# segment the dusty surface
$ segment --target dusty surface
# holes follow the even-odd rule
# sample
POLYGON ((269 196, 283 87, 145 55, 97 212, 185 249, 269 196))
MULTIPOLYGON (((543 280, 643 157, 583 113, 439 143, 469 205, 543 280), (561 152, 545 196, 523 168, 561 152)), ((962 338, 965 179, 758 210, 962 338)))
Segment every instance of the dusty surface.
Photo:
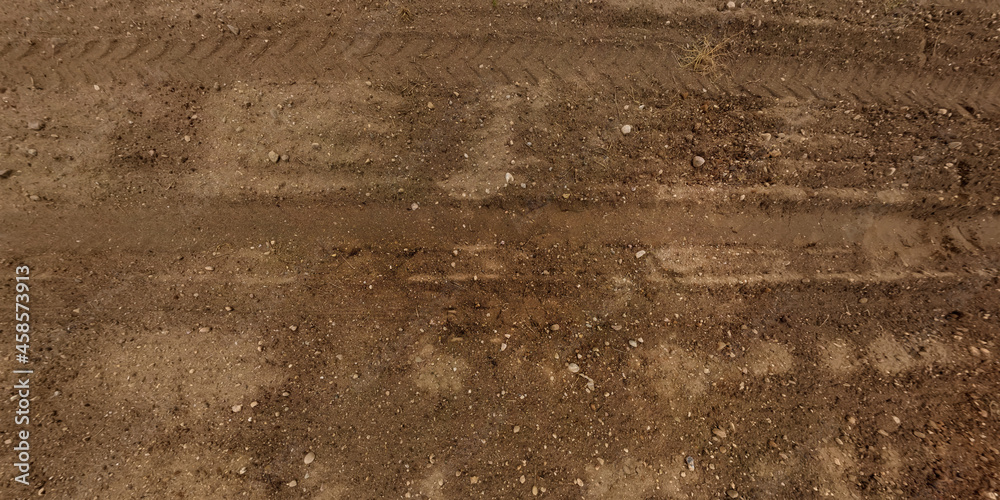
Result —
POLYGON ((567 498, 640 500, 686 498, 995 498, 1000 489, 999 260, 1000 21, 994 1, 747 1, 727 10, 722 2, 321 2, 77 1, 5 2, 0 17, 0 255, 5 300, 14 301, 14 266, 30 264, 33 332, 28 366, 16 363, 13 318, 3 318, 0 365, 11 396, 14 368, 31 367, 31 486, 14 483, 15 397, 3 406, 2 498, 253 498, 364 499, 567 498), (723 44, 710 74, 684 68, 686 49, 705 40, 723 44))

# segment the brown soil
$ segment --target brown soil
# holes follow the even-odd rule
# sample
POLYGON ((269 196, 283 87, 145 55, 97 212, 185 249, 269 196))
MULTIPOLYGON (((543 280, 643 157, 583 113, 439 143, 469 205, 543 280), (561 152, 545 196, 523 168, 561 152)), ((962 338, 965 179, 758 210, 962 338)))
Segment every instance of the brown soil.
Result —
POLYGON ((1000 492, 1000 293, 1000 20, 993 0, 745 1, 728 10, 722 1, 410 2, 356 1, 242 2, 81 0, 4 3, 0 8, 0 259, 6 300, 14 302, 15 266, 31 265, 32 334, 29 365, 16 362, 13 317, 1 321, 0 369, 11 388, 14 368, 35 369, 31 382, 31 485, 15 483, 16 396, 4 405, 2 498, 377 499, 555 498, 559 499, 800 498, 995 499, 1000 492), (714 48, 709 65, 684 65, 697 47, 714 48))

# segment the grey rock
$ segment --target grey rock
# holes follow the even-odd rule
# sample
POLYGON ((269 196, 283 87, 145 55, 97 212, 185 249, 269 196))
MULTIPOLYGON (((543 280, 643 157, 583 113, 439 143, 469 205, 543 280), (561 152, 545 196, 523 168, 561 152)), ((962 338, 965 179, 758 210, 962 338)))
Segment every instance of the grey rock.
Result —
POLYGON ((702 157, 700 156, 695 156, 692 160, 692 165, 695 167, 699 167, 705 164, 706 160, 702 157))

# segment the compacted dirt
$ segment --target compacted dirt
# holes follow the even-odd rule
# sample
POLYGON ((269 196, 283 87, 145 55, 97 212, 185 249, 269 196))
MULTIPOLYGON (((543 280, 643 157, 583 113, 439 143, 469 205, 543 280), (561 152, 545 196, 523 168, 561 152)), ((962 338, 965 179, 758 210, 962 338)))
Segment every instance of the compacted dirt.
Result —
POLYGON ((1000 491, 1000 277, 1000 5, 991 0, 752 0, 735 3, 697 1, 432 2, 368 1, 239 2, 86 0, 41 0, 0 5, 0 266, 10 314, 1 321, 0 367, 9 398, 2 411, 2 498, 161 499, 585 498, 590 499, 768 498, 995 499, 1000 491), (16 267, 30 267, 30 362, 19 363, 15 327, 16 267), (24 486, 16 464, 20 431, 30 431, 30 473, 24 486), (33 370, 27 399, 14 388, 23 369, 33 370), (18 405, 30 405, 30 425, 16 424, 18 405))

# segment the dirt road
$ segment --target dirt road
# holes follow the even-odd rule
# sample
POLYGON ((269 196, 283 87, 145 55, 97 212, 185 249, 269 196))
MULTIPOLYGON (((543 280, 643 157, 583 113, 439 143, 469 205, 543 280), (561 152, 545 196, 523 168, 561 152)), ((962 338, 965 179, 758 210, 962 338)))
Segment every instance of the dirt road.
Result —
POLYGON ((14 316, 1 321, 0 365, 10 398, 0 422, 4 444, 1 498, 617 499, 756 498, 996 499, 1000 493, 1000 376, 997 371, 1000 303, 1000 6, 988 0, 785 1, 425 2, 239 2, 83 0, 0 5, 0 257, 5 301, 29 293, 31 342, 20 342, 14 316), (31 444, 27 477, 15 466, 21 441, 31 444), (30 370, 30 395, 18 395, 16 370, 30 370))

